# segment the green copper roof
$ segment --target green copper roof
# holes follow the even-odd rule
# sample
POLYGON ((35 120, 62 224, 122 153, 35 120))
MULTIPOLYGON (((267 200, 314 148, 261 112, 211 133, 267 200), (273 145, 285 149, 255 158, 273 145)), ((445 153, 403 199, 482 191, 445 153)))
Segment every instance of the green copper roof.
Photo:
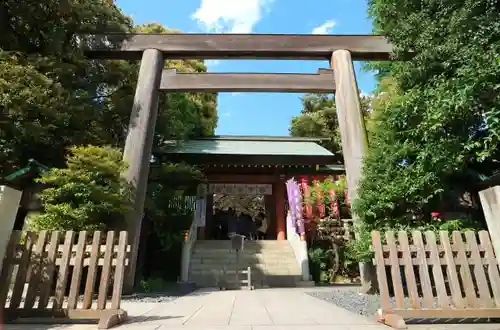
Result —
POLYGON ((170 154, 186 154, 209 155, 228 155, 279 156, 318 156, 331 157, 335 155, 315 142, 319 139, 285 137, 213 137, 208 138, 184 141, 177 143, 173 141, 166 143, 165 153, 170 154))
POLYGON ((4 180, 9 181, 13 181, 22 177, 29 174, 34 175, 38 175, 45 172, 49 171, 50 169, 46 166, 40 163, 33 159, 30 159, 27 166, 16 171, 10 174, 4 178, 4 180))

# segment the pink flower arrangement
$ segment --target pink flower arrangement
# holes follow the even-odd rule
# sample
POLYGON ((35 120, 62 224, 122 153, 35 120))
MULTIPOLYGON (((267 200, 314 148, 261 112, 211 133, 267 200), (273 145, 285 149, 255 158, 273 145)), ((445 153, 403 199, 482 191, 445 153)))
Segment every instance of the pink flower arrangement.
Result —
POLYGON ((438 212, 434 211, 436 212, 431 212, 431 217, 436 218, 440 218, 441 215, 440 212, 438 212))

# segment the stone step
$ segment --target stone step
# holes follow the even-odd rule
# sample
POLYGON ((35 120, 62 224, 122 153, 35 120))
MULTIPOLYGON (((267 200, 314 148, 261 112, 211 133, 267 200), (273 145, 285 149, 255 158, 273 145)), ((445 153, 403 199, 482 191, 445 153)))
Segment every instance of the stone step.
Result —
POLYGON ((255 268, 268 268, 272 269, 293 268, 299 269, 300 268, 295 261, 283 262, 271 262, 259 261, 251 262, 245 261, 233 262, 225 260, 218 260, 220 261, 211 260, 207 261, 207 260, 202 261, 200 260, 191 260, 191 266, 198 266, 208 268, 206 267, 211 267, 215 269, 222 269, 222 267, 229 267, 233 268, 244 269, 248 267, 255 268))
POLYGON ((204 252, 197 251, 193 251, 192 257, 209 258, 219 259, 223 256, 229 259, 265 259, 263 258, 270 259, 296 259, 295 254, 291 251, 282 251, 279 253, 242 253, 237 255, 233 253, 223 252, 204 251, 204 252))
MULTIPOLYGON (((271 269, 265 268, 267 269, 254 269, 253 272, 256 273, 261 273, 265 275, 301 275, 301 272, 297 269, 271 269)), ((220 269, 207 268, 197 267, 193 267, 191 268, 190 269, 190 273, 219 274, 223 271, 220 269)), ((226 268, 227 271, 233 271, 237 269, 226 268)))
POLYGON ((261 267, 265 266, 266 267, 275 265, 278 268, 289 267, 293 267, 298 266, 296 262, 291 261, 287 262, 277 262, 273 261, 269 262, 265 261, 247 261, 241 260, 238 262, 234 261, 222 260, 221 261, 207 260, 202 261, 198 260, 192 260, 191 263, 193 265, 202 265, 214 267, 214 268, 226 266, 234 266, 246 268, 247 267, 261 267))
POLYGON ((191 260, 194 260, 198 262, 217 262, 217 260, 227 262, 234 262, 238 261, 243 262, 263 262, 270 263, 268 262, 275 263, 286 263, 297 262, 295 256, 284 256, 280 257, 274 256, 242 257, 237 258, 229 256, 221 255, 217 256, 207 256, 196 254, 198 255, 192 255, 191 260))
POLYGON ((221 270, 222 268, 233 269, 245 269, 250 266, 253 269, 295 269, 299 270, 300 269, 297 264, 291 263, 286 264, 282 263, 283 264, 271 263, 257 263, 253 264, 247 263, 204 263, 191 262, 190 267, 192 269, 197 267, 207 269, 221 270))
POLYGON ((269 258, 240 258, 239 260, 230 258, 225 258, 221 260, 221 258, 205 257, 194 256, 191 260, 192 263, 207 264, 212 264, 216 265, 221 264, 237 264, 235 263, 244 264, 266 264, 270 263, 283 265, 293 264, 297 264, 296 258, 283 258, 279 259, 269 258))
MULTIPOLYGON (((272 273, 273 272, 283 272, 296 273, 300 273, 299 267, 292 265, 279 267, 271 265, 251 265, 252 269, 259 270, 272 273)), ((190 264, 190 270, 207 270, 220 271, 224 268, 228 270, 236 270, 243 268, 239 265, 232 265, 222 264, 217 266, 198 264, 190 264)))
MULTIPOLYGON (((248 254, 261 253, 278 253, 282 252, 289 253, 293 253, 293 249, 289 246, 286 246, 282 247, 273 248, 259 249, 247 249, 239 250, 239 254, 245 254, 250 253, 248 254)), ((232 249, 221 249, 209 247, 201 247, 195 246, 193 250, 193 252, 210 252, 229 253, 236 254, 236 251, 232 249)))
MULTIPOLYGON (((284 249, 261 250, 242 250, 238 252, 239 256, 246 255, 260 255, 258 254, 266 255, 270 254, 279 256, 288 254, 295 255, 292 249, 282 248, 284 249)), ((226 254, 229 255, 235 255, 237 254, 234 250, 210 249, 195 248, 192 251, 193 254, 214 255, 226 254)))
POLYGON ((239 251, 237 254, 235 251, 231 250, 206 249, 199 249, 197 248, 192 251, 192 253, 208 254, 210 255, 217 254, 221 254, 221 253, 229 255, 258 255, 260 254, 265 255, 270 254, 275 255, 290 254, 294 254, 293 250, 291 249, 285 249, 287 248, 272 250, 258 250, 260 251, 245 250, 239 251))
MULTIPOLYGON (((285 243, 271 244, 253 244, 245 243, 243 247, 243 251, 255 251, 272 250, 276 250, 289 249, 290 247, 288 241, 280 241, 285 243)), ((226 244, 226 241, 217 241, 214 243, 201 243, 197 242, 194 247, 195 249, 212 250, 220 250, 233 251, 232 246, 230 242, 226 244)))
MULTIPOLYGON (((252 270, 252 285, 256 287, 283 287, 306 286, 302 281, 301 271, 297 263, 294 252, 288 241, 245 241, 244 249, 240 251, 237 258, 236 252, 230 248, 232 248, 230 241, 198 241, 195 246, 192 254, 189 272, 189 280, 202 287, 216 287, 221 280, 222 272, 224 268, 228 271, 243 270, 250 266, 252 270)), ((239 274, 238 279, 236 274, 226 274, 225 280, 237 284, 246 279, 245 274, 239 274)))
MULTIPOLYGON (((278 255, 290 253, 293 254, 293 250, 290 248, 279 248, 275 249, 252 250, 247 249, 237 251, 239 255, 244 255, 265 254, 276 254, 278 255)), ((232 250, 221 249, 203 248, 196 247, 192 251, 192 253, 213 254, 218 253, 231 254, 236 255, 236 251, 232 250)))
MULTIPOLYGON (((256 270, 267 271, 265 272, 286 271, 291 272, 300 273, 300 269, 293 265, 281 267, 277 267, 270 265, 251 265, 252 269, 256 270)), ((195 264, 190 264, 190 270, 199 270, 197 269, 205 270, 209 270, 220 271, 224 268, 228 270, 237 270, 243 268, 239 265, 232 265, 222 264, 216 267, 211 265, 195 264)))
MULTIPOLYGON (((287 243, 288 244, 274 245, 244 245, 242 250, 272 250, 281 249, 285 248, 285 249, 290 247, 291 246, 287 243)), ((233 250, 233 249, 232 245, 209 245, 199 244, 195 243, 195 248, 201 248, 219 250, 233 250)))
POLYGON ((237 262, 246 263, 295 263, 297 262, 295 256, 284 256, 279 258, 272 256, 250 257, 242 257, 238 258, 227 256, 223 256, 219 255, 218 257, 212 256, 192 255, 191 260, 195 262, 204 263, 216 263, 225 262, 229 263, 229 262, 233 263, 237 262))
MULTIPOLYGON (((267 246, 282 245, 286 245, 290 243, 286 240, 245 240, 244 243, 245 245, 254 246, 267 246)), ((198 240, 195 245, 216 246, 231 246, 232 243, 231 240, 198 240)))

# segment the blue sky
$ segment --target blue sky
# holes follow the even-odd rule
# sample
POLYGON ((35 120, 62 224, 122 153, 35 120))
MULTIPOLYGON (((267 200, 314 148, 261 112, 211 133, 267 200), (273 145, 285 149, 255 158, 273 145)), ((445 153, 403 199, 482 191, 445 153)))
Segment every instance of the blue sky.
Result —
MULTIPOLYGON (((163 0, 116 0, 117 5, 138 24, 157 22, 169 28, 177 29, 189 33, 266 33, 307 34, 311 33, 322 34, 371 34, 371 23, 367 17, 367 0, 190 0, 173 1, 163 0)), ((218 109, 219 119, 216 135, 263 135, 280 136, 287 135, 292 117, 298 115, 301 109, 300 94, 278 93, 220 93, 218 97, 218 109)), ((329 68, 328 61, 230 60, 206 61, 210 72, 284 72, 315 73, 320 68, 329 68)), ((372 73, 361 71, 361 63, 355 63, 359 88, 365 93, 370 93, 375 88, 375 80, 372 73)))

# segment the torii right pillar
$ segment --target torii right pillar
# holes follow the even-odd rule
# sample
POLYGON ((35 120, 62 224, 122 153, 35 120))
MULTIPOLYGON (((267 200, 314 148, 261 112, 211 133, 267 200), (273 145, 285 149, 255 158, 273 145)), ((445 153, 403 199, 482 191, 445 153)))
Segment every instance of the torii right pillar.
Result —
MULTIPOLYGON (((336 88, 335 97, 336 109, 339 125, 344 162, 346 171, 349 200, 353 202, 357 197, 358 184, 361 177, 363 160, 368 145, 366 130, 360 105, 359 94, 353 65, 350 52, 346 50, 338 50, 333 53, 331 60, 331 67, 334 71, 335 86, 336 88)), ((353 220, 357 220, 355 215, 353 215, 353 220)))
MULTIPOLYGON (((346 50, 338 50, 333 53, 331 59, 331 67, 334 71, 335 86, 336 88, 335 96, 336 110, 340 131, 343 156, 347 179, 348 197, 351 202, 357 199, 359 182, 362 174, 363 159, 365 155, 368 144, 367 135, 363 116, 360 104, 359 93, 353 64, 350 52, 346 50)), ((373 291, 376 286, 376 280, 373 267, 364 264, 360 264, 360 268, 362 287, 362 291, 367 292, 373 291)), ((352 213, 353 222, 356 223, 359 219, 356 214, 352 213)))

